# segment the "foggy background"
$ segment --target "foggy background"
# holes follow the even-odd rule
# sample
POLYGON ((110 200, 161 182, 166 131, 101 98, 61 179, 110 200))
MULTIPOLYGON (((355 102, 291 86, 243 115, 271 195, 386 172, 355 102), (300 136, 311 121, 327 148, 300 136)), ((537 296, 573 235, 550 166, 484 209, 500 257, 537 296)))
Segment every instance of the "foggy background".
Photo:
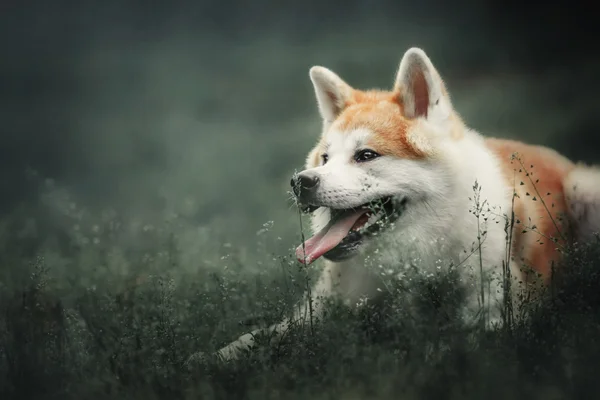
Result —
MULTIPOLYGON (((599 162, 598 70, 600 59, 592 41, 597 32, 594 13, 570 2, 528 7, 513 1, 319 1, 277 2, 229 0, 165 2, 151 1, 32 1, 28 2, 6 1, 0 5, 0 105, 0 191, 1 226, 5 252, 14 238, 29 241, 22 254, 28 257, 44 252, 55 269, 80 249, 63 243, 77 240, 101 246, 101 232, 116 221, 127 228, 117 242, 124 249, 153 245, 143 234, 170 224, 186 266, 197 269, 197 261, 211 259, 218 268, 224 248, 235 248, 249 260, 257 258, 256 253, 282 254, 299 242, 298 216, 287 195, 290 175, 301 169, 306 155, 320 133, 320 122, 307 70, 313 65, 328 66, 356 88, 390 88, 403 52, 415 45, 426 51, 446 81, 456 108, 470 126, 487 135, 516 138, 551 146, 576 159, 599 162), (260 244, 265 230, 269 231, 268 243, 260 244)), ((68 264, 79 269, 87 261, 68 264)))

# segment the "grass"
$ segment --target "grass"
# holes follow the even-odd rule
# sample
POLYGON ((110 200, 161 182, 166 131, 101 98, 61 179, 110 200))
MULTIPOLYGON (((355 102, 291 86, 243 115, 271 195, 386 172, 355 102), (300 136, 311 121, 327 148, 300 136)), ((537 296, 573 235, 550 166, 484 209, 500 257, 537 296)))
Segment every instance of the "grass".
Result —
POLYGON ((318 399, 333 398, 406 399, 499 398, 586 398, 600 388, 595 372, 600 368, 600 290, 600 240, 587 246, 565 249, 565 272, 554 279, 550 293, 541 304, 530 309, 529 319, 514 321, 510 327, 487 332, 461 324, 458 312, 468 289, 457 284, 456 270, 440 268, 434 275, 393 265, 379 267, 389 289, 379 302, 352 308, 330 301, 320 323, 293 326, 281 341, 271 342, 265 336, 237 362, 188 364, 188 357, 196 351, 213 351, 256 325, 276 322, 297 301, 316 271, 300 269, 293 257, 267 254, 255 273, 244 268, 243 256, 230 249, 221 258, 219 271, 205 265, 192 272, 181 265, 175 236, 167 227, 156 227, 150 244, 154 252, 116 254, 122 238, 109 220, 104 227, 94 225, 97 238, 81 242, 73 236, 63 246, 76 246, 83 257, 102 264, 103 274, 94 275, 86 269, 68 285, 57 279, 42 256, 25 266, 16 250, 26 245, 5 246, 3 263, 11 253, 22 274, 3 276, 12 289, 1 291, 0 344, 0 397, 5 398, 67 399, 74 398, 177 398, 318 399), (401 269, 403 278, 394 278, 401 269))

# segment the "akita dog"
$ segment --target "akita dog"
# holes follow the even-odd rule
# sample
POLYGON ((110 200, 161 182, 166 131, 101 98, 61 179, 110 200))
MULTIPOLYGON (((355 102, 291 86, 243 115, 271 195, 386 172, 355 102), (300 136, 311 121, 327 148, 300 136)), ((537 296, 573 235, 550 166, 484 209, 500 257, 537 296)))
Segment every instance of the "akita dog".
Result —
POLYGON ((456 266, 465 280, 474 286, 485 280, 486 294, 482 300, 477 289, 469 297, 464 314, 466 320, 474 320, 480 310, 487 307, 487 327, 501 320, 501 305, 503 301, 502 272, 507 264, 516 282, 527 282, 530 270, 544 283, 548 282, 553 264, 560 260, 560 247, 590 238, 600 227, 600 170, 572 162, 551 149, 508 140, 485 138, 465 125, 453 107, 444 83, 428 56, 420 48, 411 48, 403 55, 392 91, 356 90, 330 70, 319 66, 311 67, 310 74, 323 124, 321 139, 308 155, 305 169, 292 179, 293 192, 301 208, 311 213, 314 235, 298 246, 296 254, 299 261, 308 264, 323 258, 325 266, 318 281, 304 301, 292 317, 268 328, 246 334, 217 352, 222 359, 236 358, 241 350, 253 345, 255 334, 263 330, 278 337, 294 321, 321 315, 322 308, 319 298, 337 296, 354 306, 361 298, 377 296, 382 281, 365 265, 377 255, 378 263, 413 263, 420 268, 435 268, 441 259, 456 266))

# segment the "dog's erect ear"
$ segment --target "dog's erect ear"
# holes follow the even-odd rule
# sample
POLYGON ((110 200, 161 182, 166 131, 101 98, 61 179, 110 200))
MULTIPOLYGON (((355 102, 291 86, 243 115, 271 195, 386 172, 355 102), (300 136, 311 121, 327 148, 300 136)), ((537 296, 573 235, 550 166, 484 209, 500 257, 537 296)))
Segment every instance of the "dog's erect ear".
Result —
POLYGON ((352 88, 336 74, 327 68, 319 66, 313 66, 309 72, 310 78, 313 84, 319 108, 320 113, 325 122, 333 122, 336 118, 344 109, 352 94, 352 88))
POLYGON ((407 118, 414 118, 423 117, 429 119, 432 117, 443 118, 448 117, 452 108, 450 100, 441 77, 424 51, 418 48, 411 48, 406 52, 401 60, 394 87, 395 91, 400 92, 400 99, 403 105, 404 113, 407 118))

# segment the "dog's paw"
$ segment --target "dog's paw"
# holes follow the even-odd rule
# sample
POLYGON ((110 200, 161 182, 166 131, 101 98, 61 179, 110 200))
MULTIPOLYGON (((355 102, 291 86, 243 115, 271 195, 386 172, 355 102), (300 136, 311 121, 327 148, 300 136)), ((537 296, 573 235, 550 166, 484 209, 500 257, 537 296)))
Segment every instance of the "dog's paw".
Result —
POLYGON ((200 368, 206 368, 217 363, 219 361, 217 356, 213 354, 209 353, 201 352, 197 352, 188 357, 188 358, 185 362, 185 367, 189 370, 194 370, 200 368))
POLYGON ((499 313, 491 313, 487 315, 482 314, 481 310, 470 310, 466 308, 462 310, 461 317, 462 322, 464 326, 470 329, 481 329, 485 331, 493 331, 498 329, 502 327, 503 321, 499 313))

